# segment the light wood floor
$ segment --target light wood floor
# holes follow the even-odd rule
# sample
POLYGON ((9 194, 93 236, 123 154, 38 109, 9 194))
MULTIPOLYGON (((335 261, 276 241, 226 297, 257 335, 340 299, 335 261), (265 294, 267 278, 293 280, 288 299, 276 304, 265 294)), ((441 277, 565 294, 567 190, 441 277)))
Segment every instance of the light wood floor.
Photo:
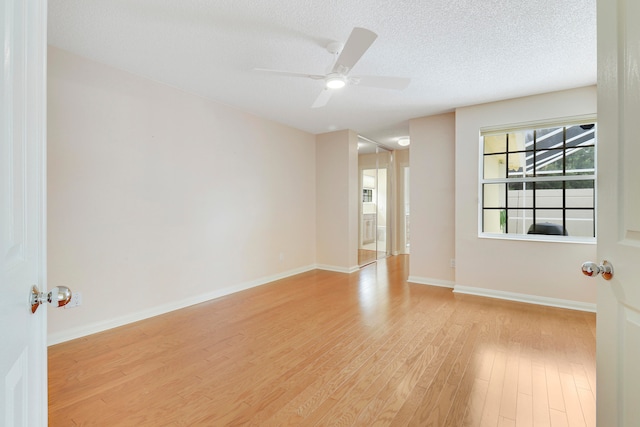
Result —
POLYGON ((377 252, 373 250, 359 249, 358 252, 358 265, 361 266, 374 262, 377 258, 378 257, 378 253, 377 252))
POLYGON ((449 289, 407 283, 408 256, 393 256, 350 275, 317 270, 124 327, 50 347, 49 352, 50 426, 147 426, 297 425, 492 426, 595 426, 595 314, 453 294, 449 289))
POLYGON ((358 249, 358 265, 361 267, 370 263, 374 262, 378 259, 384 259, 387 255, 385 252, 372 250, 362 249, 358 249))

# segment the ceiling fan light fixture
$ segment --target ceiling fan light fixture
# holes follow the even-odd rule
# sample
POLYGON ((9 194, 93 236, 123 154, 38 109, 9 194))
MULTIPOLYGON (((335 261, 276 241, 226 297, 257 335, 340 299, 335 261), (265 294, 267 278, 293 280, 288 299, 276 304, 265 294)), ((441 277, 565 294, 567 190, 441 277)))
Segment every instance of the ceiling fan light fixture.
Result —
POLYGON ((410 145, 410 139, 405 137, 403 138, 399 138, 397 142, 398 144, 399 145, 405 147, 410 145))
POLYGON ((328 76, 325 82, 326 88, 331 89, 338 89, 343 88, 346 84, 346 78, 342 76, 328 76))

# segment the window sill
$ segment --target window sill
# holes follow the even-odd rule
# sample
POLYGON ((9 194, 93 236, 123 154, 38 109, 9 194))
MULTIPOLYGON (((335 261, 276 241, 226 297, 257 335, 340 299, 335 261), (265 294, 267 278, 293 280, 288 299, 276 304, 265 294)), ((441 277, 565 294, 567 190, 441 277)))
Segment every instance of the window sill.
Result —
POLYGON ((594 245, 597 243, 597 239, 592 237, 578 237, 564 236, 542 235, 510 235, 502 234, 480 233, 477 238, 485 239, 500 240, 523 241, 533 242, 556 243, 583 244, 594 245))

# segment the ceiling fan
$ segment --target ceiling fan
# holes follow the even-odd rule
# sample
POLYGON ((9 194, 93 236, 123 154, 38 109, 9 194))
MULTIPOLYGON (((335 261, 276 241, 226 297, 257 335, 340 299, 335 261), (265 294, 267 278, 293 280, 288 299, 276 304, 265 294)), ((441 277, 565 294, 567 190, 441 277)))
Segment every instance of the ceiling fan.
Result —
POLYGON ((324 80, 326 86, 312 105, 312 109, 325 106, 329 100, 334 90, 349 85, 357 85, 387 89, 402 90, 406 88, 410 82, 409 78, 378 76, 349 76, 351 70, 377 38, 377 34, 365 28, 355 27, 344 45, 338 42, 329 43, 327 50, 333 55, 337 57, 330 70, 327 74, 310 74, 259 68, 254 69, 257 71, 293 77, 301 77, 316 80, 324 80))

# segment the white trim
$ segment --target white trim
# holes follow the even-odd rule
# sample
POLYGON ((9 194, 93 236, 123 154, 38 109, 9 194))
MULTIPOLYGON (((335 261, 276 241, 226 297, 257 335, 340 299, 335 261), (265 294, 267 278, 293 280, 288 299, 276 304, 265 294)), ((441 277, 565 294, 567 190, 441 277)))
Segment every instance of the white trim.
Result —
POLYGON ((596 308, 596 304, 567 300, 517 293, 465 286, 459 285, 455 285, 453 291, 455 293, 465 294, 499 299, 540 305, 589 312, 597 312, 596 308))
POLYGON ((478 234, 478 238, 483 239, 506 240, 511 240, 533 242, 546 242, 576 244, 584 244, 593 245, 597 244, 597 238, 593 237, 562 236, 558 235, 513 234, 506 234, 486 233, 482 232, 478 234))
POLYGON ((234 285, 210 292, 160 306, 105 321, 85 325, 48 335, 48 345, 50 346, 128 324, 160 315, 201 303, 272 282, 316 269, 316 265, 310 265, 269 276, 259 279, 234 285))
POLYGON ((341 273, 350 274, 355 272, 359 270, 361 268, 358 266, 353 266, 348 268, 344 267, 327 265, 322 264, 318 264, 314 267, 321 270, 324 270, 341 273))
POLYGON ((442 287, 449 288, 453 289, 455 285, 455 282, 438 279, 421 277, 413 276, 409 276, 407 280, 408 282, 413 283, 424 285, 428 285, 442 287))
POLYGON ((572 116, 527 122, 497 125, 482 127, 480 130, 480 136, 488 136, 525 130, 565 126, 573 126, 577 125, 597 122, 597 114, 585 114, 587 115, 572 116))

